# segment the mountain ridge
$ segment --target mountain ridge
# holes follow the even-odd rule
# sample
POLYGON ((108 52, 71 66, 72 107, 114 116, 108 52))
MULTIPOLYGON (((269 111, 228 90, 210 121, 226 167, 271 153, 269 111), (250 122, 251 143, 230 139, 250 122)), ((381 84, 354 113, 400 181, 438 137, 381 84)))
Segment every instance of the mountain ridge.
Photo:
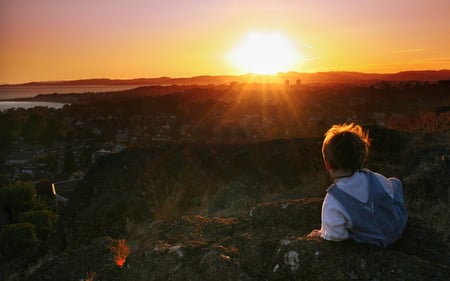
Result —
POLYGON ((335 71, 308 73, 290 72, 279 73, 273 76, 269 75, 256 75, 251 73, 239 75, 201 75, 189 77, 171 77, 165 76, 150 78, 114 79, 106 78, 93 78, 72 80, 50 81, 38 81, 16 84, 2 84, 0 87, 39 86, 76 86, 99 85, 175 85, 198 84, 225 84, 235 82, 257 81, 272 80, 276 77, 282 81, 289 80, 301 80, 302 83, 360 83, 386 80, 391 81, 423 80, 430 81, 446 80, 450 79, 450 70, 443 69, 441 70, 416 70, 404 71, 393 73, 368 73, 352 71, 335 71))

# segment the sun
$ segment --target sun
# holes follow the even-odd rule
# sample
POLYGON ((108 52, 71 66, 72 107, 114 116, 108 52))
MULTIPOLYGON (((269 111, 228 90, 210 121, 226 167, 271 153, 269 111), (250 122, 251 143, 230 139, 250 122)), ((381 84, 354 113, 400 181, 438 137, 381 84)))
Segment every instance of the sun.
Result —
POLYGON ((228 56, 231 63, 241 71, 245 73, 249 73, 269 75, 292 70, 293 67, 296 66, 299 60, 299 55, 293 43, 281 32, 272 32, 267 31, 263 32, 253 32, 248 34, 240 41, 236 47, 231 50, 228 56))

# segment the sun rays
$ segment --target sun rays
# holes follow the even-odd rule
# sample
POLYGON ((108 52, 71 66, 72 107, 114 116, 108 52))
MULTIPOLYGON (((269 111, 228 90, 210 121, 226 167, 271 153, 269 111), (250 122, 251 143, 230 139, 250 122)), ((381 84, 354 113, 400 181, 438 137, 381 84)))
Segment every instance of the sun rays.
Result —
POLYGON ((215 96, 208 105, 207 108, 191 127, 193 136, 197 130, 204 131, 205 129, 210 137, 208 142, 236 142, 278 138, 292 138, 299 137, 299 128, 302 125, 297 122, 301 119, 302 113, 301 101, 298 95, 293 94, 296 89, 297 85, 291 85, 277 75, 248 75, 248 81, 239 83, 232 83, 224 88, 224 92, 215 96), (280 123, 290 125, 282 128, 276 124, 280 123))

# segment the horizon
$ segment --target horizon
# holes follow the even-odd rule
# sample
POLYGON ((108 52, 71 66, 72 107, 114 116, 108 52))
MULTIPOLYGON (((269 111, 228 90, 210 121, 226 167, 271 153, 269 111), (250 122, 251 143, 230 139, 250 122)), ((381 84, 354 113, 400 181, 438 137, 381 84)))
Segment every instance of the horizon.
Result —
POLYGON ((337 4, 330 0, 320 0, 313 3, 301 3, 297 1, 263 1, 207 1, 191 0, 180 3, 173 0, 147 2, 139 0, 127 1, 122 0, 110 1, 105 5, 102 0, 61 1, 49 0, 34 2, 24 0, 8 1, 0 2, 0 34, 3 43, 0 47, 0 84, 20 84, 33 82, 64 81, 95 79, 127 80, 140 78, 167 77, 185 78, 203 76, 245 75, 251 72, 270 74, 281 72, 315 73, 322 72, 356 72, 374 74, 390 74, 407 71, 442 70, 450 69, 450 39, 448 35, 450 28, 447 12, 450 8, 450 2, 443 0, 379 1, 375 3, 362 3, 358 1, 337 4))
MULTIPOLYGON (((179 80, 177 79, 185 80, 194 79, 204 77, 220 78, 221 77, 244 77, 248 76, 253 77, 249 82, 264 82, 267 78, 271 81, 277 81, 280 83, 284 83, 286 77, 278 77, 285 75, 311 75, 349 73, 353 74, 368 75, 372 75, 376 76, 381 75, 387 76, 392 75, 411 73, 429 73, 450 72, 450 69, 421 69, 417 70, 406 70, 395 72, 370 72, 348 71, 332 70, 334 71, 304 72, 289 71, 287 72, 280 72, 273 74, 260 74, 254 73, 214 75, 208 74, 201 74, 193 76, 182 76, 178 77, 172 76, 139 77, 129 78, 122 78, 96 77, 75 79, 63 80, 53 80, 31 81, 16 83, 2 83, 0 80, 0 86, 26 86, 29 84, 44 84, 74 82, 78 82, 98 80, 119 81, 145 80, 160 79, 168 79, 179 80)), ((439 79, 423 79, 426 80, 441 80, 439 79)), ((450 79, 449 75, 448 79, 450 79)))

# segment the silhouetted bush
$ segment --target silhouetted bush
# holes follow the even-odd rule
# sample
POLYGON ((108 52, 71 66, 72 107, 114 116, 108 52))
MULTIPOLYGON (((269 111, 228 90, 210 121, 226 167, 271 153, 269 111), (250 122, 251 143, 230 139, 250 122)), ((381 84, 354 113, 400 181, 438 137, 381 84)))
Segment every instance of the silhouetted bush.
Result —
POLYGON ((38 197, 39 198, 46 198, 53 199, 54 197, 52 189, 52 184, 50 180, 48 179, 40 179, 37 183, 35 188, 36 190, 36 194, 38 197))
POLYGON ((21 257, 35 253, 40 243, 39 239, 37 238, 36 231, 36 227, 32 224, 27 222, 23 223, 11 224, 3 226, 0 232, 0 253, 8 260, 16 258, 21 257))
POLYGON ((7 185, 0 188, 0 207, 9 210, 13 221, 17 221, 19 213, 24 212, 29 210, 33 207, 35 203, 36 193, 35 189, 31 182, 16 182, 15 184, 7 185))
POLYGON ((53 212, 46 210, 35 210, 31 211, 25 212, 19 215, 19 222, 26 222, 34 224, 36 228, 37 237, 41 240, 46 240, 50 232, 53 231, 56 220, 56 216, 53 212))

